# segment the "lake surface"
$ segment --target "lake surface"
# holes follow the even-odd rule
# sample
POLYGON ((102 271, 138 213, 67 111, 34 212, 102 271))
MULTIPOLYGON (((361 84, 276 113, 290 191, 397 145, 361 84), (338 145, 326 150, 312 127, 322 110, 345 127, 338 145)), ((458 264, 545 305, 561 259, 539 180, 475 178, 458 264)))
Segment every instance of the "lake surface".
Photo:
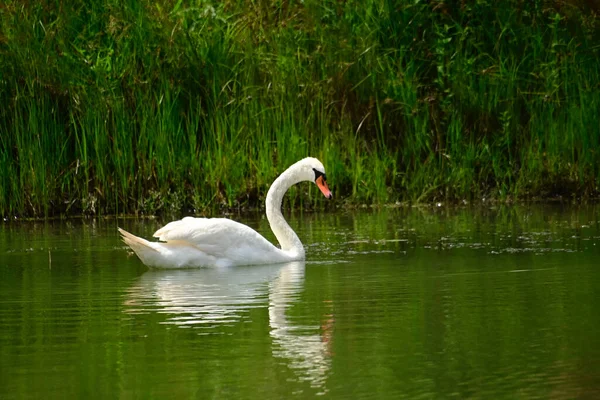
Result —
MULTIPOLYGON (((600 399, 600 207, 534 206, 467 209, 394 209, 375 211, 290 215, 290 222, 307 248, 307 262, 267 266, 164 271, 149 270, 118 240, 117 225, 146 238, 168 220, 102 219, 0 223, 0 399, 109 398, 133 399, 174 398, 285 399, 289 398, 492 399, 600 399)), ((235 217, 273 239, 266 220, 257 216, 235 217)))

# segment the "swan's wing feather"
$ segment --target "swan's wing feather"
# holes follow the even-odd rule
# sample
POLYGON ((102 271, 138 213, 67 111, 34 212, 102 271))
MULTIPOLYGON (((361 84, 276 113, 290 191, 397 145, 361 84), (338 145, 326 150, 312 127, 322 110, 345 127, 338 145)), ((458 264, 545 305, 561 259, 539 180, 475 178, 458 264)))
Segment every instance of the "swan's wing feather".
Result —
POLYGON ((224 218, 201 218, 185 217, 183 219, 171 222, 155 232, 153 236, 162 241, 182 240, 192 242, 209 240, 207 241, 219 240, 221 235, 227 234, 228 231, 235 230, 235 225, 243 225, 231 220, 224 218))
POLYGON ((201 250, 216 257, 230 256, 237 253, 242 257, 246 249, 256 251, 272 251, 275 246, 253 229, 245 225, 226 218, 199 218, 187 217, 181 220, 171 222, 156 232, 153 236, 164 242, 177 241, 184 241, 189 243, 201 250))

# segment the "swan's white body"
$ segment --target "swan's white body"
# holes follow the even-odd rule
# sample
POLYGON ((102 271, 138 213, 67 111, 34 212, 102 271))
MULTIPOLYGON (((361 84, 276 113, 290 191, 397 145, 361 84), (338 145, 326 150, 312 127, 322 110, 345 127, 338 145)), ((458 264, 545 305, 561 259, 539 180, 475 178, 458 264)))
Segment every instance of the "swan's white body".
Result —
POLYGON ((143 263, 150 267, 173 268, 212 266, 221 267, 240 265, 267 264, 303 260, 305 256, 304 248, 299 238, 285 220, 281 212, 281 207, 283 196, 291 186, 302 181, 315 181, 325 197, 332 198, 325 180, 325 170, 320 161, 314 158, 305 158, 292 165, 278 177, 269 189, 266 199, 266 212, 268 220, 281 248, 275 246, 250 227, 226 218, 199 218, 187 217, 180 220, 171 222, 153 234, 161 242, 150 242, 119 228, 123 241, 136 253, 143 263))

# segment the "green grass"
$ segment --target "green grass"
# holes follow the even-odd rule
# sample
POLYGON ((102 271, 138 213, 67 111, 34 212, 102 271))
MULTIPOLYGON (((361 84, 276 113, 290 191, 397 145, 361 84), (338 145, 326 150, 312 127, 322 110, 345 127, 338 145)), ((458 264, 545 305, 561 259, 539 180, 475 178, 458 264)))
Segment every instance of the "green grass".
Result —
MULTIPOLYGON (((347 204, 472 200, 487 198, 503 200, 555 197, 595 197, 599 192, 600 22, 593 2, 536 0, 526 4, 517 0, 465 2, 353 1, 165 1, 122 1, 110 0, 26 3, 8 0, 0 9, 0 214, 32 216, 121 213, 199 212, 216 207, 231 208, 260 206, 270 182, 288 165, 310 154, 324 161, 335 197, 347 204)), ((290 202, 293 207, 323 206, 313 187, 301 186, 291 191, 290 202)))

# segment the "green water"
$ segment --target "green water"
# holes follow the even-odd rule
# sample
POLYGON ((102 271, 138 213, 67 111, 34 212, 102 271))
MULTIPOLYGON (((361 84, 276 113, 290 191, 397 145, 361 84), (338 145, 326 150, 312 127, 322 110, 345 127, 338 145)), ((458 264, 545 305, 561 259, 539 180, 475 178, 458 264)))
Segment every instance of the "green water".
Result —
MULTIPOLYGON (((556 207, 385 210, 374 212, 292 215, 290 221, 307 248, 307 262, 282 265, 150 272, 119 242, 116 225, 147 237, 165 221, 100 219, 41 222, 7 222, 0 224, 0 399, 51 398, 221 398, 244 399, 324 398, 521 399, 600 398, 600 228, 598 207, 566 208, 556 207)), ((235 217, 273 238, 264 218, 235 217)))

